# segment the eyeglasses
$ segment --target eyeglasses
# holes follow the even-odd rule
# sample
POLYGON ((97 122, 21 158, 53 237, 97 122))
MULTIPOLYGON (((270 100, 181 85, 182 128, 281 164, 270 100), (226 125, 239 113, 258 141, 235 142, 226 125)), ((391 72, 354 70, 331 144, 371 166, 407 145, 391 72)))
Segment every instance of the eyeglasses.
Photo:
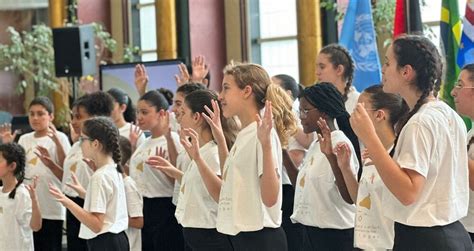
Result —
POLYGON ((82 144, 85 140, 92 141, 94 140, 88 137, 83 136, 79 136, 79 143, 82 144))
POLYGON ((300 109, 299 112, 300 118, 306 118, 308 113, 311 111, 316 110, 317 110, 317 108, 314 108, 310 109, 300 109))
POLYGON ((453 87, 458 90, 463 89, 473 89, 474 87, 474 86, 462 86, 461 82, 459 82, 453 87))

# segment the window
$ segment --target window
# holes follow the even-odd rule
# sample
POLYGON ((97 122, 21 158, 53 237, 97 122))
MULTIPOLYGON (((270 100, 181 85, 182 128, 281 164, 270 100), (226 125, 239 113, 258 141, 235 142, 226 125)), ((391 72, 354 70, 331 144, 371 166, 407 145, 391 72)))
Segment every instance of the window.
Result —
POLYGON ((138 3, 134 5, 132 9, 134 33, 134 37, 133 39, 134 45, 138 45, 142 52, 141 61, 152 61, 157 59, 156 25, 155 0, 138 0, 138 3))
POLYGON ((250 26, 252 43, 251 58, 253 62, 261 64, 268 72, 271 76, 279 74, 286 74, 291 76, 297 80, 299 79, 298 60, 297 26, 296 9, 296 1, 278 0, 260 0, 258 1, 250 1, 250 10, 251 22, 250 26))

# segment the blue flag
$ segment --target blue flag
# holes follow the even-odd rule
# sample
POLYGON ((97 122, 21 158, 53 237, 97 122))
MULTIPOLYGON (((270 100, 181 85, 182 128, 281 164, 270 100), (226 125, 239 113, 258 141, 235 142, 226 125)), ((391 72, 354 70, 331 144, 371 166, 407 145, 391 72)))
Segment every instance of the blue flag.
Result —
POLYGON ((458 66, 461 68, 465 65, 474 63, 474 3, 469 3, 469 1, 466 5, 466 11, 463 22, 463 30, 462 34, 459 48, 458 52, 457 61, 458 66))
POLYGON ((355 62, 355 70, 353 84, 358 91, 362 91, 366 88, 372 85, 381 83, 381 69, 379 57, 377 49, 377 45, 374 26, 372 17, 372 13, 370 0, 350 0, 346 12, 341 33, 340 44, 348 49, 355 62))

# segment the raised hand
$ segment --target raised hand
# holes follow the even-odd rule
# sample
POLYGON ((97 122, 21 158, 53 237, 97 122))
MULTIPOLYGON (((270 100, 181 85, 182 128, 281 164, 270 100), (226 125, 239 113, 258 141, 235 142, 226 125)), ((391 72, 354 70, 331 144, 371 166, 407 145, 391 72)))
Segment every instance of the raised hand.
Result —
POLYGON ((323 118, 319 118, 318 122, 317 120, 317 125, 318 125, 321 131, 320 135, 318 132, 318 137, 321 151, 323 154, 328 155, 333 154, 332 145, 331 135, 331 131, 327 123, 323 118))
POLYGON ((49 138, 51 138, 56 145, 56 146, 61 148, 62 150, 62 145, 60 141, 57 133, 57 129, 55 128, 54 124, 51 123, 48 127, 48 132, 47 134, 49 138))
POLYGON ((159 114, 158 123, 160 130, 164 135, 167 135, 171 130, 170 120, 170 116, 169 112, 164 110, 160 110, 159 114))
POLYGON ((350 123, 353 130, 358 137, 364 144, 364 145, 368 146, 367 142, 372 138, 370 137, 377 137, 374 126, 368 115, 363 103, 358 103, 356 107, 351 115, 350 119, 350 123))
POLYGON ((71 179, 72 177, 72 182, 70 182, 66 183, 67 186, 71 188, 79 194, 79 197, 84 198, 86 193, 86 191, 83 186, 82 186, 78 180, 76 175, 73 173, 72 172, 71 179))
POLYGON ((130 127, 129 136, 129 140, 131 144, 132 148, 132 149, 136 149, 138 140, 141 136, 143 133, 143 132, 139 127, 134 124, 136 123, 132 123, 130 127))
POLYGON ((39 152, 34 152, 35 155, 38 156, 42 163, 47 167, 53 170, 56 165, 57 164, 53 161, 47 148, 43 147, 38 145, 37 147, 36 145, 36 150, 39 152))
POLYGON ((11 125, 10 123, 6 123, 1 125, 0 126, 0 139, 2 143, 9 143, 13 142, 17 134, 18 132, 19 134, 19 130, 14 130, 16 131, 12 132, 11 125))
POLYGON ((209 107, 205 106, 205 110, 209 113, 209 116, 207 115, 203 112, 202 115, 208 124, 210 125, 212 134, 213 134, 214 139, 216 139, 216 140, 219 145, 219 139, 224 139, 224 135, 223 131, 222 126, 220 115, 221 114, 220 109, 218 102, 219 101, 213 100, 211 100, 212 107, 212 111, 209 107))
POLYGON ((351 169, 350 164, 351 150, 348 144, 342 142, 337 144, 333 151, 336 155, 339 168, 344 169, 351 169))
POLYGON ((259 114, 256 114, 257 124, 257 136, 259 140, 262 145, 266 144, 267 145, 271 144, 271 130, 273 126, 272 115, 272 105, 270 101, 266 101, 265 104, 265 110, 264 114, 263 119, 261 118, 259 114))
POLYGON ((137 64, 135 68, 134 79, 135 86, 140 96, 144 95, 146 91, 148 82, 149 80, 146 70, 145 66, 142 64, 137 64))
POLYGON ((36 189, 39 177, 38 176, 34 176, 30 185, 27 185, 26 188, 28 190, 31 200, 34 201, 37 199, 36 193, 36 189))
POLYGON ((175 179, 174 175, 176 167, 173 166, 166 158, 166 151, 160 147, 156 148, 155 156, 152 156, 148 158, 145 162, 147 164, 151 167, 161 171, 165 173, 167 175, 175 179))
POLYGON ((192 80, 195 82, 202 83, 204 84, 203 80, 204 80, 206 76, 209 72, 209 67, 205 62, 205 57, 200 55, 200 56, 195 57, 192 61, 192 80))
POLYGON ((181 130, 181 132, 182 136, 180 140, 181 143, 192 160, 196 160, 196 159, 200 158, 199 146, 198 133, 194 130, 190 128, 185 128, 181 130))
POLYGON ((189 73, 185 64, 181 63, 182 64, 178 65, 180 73, 180 75, 175 75, 175 80, 177 84, 178 87, 187 83, 188 83, 191 77, 190 77, 189 73))
POLYGON ((94 171, 97 170, 97 167, 94 161, 90 159, 85 158, 81 159, 89 166, 90 169, 94 171))
POLYGON ((52 196, 59 202, 64 205, 68 202, 69 199, 61 192, 62 191, 53 185, 54 184, 49 183, 49 191, 52 196))

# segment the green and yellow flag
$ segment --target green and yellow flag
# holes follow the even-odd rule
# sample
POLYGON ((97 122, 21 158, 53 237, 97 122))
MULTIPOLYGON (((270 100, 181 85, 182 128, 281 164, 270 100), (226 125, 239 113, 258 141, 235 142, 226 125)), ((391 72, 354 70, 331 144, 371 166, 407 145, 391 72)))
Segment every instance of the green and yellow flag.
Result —
POLYGON ((444 54, 446 61, 445 69, 446 68, 444 81, 441 87, 440 97, 449 105, 454 108, 454 100, 450 93, 457 81, 460 70, 457 64, 457 55, 459 47, 461 35, 461 26, 462 22, 459 15, 458 0, 443 0, 442 3, 440 27, 441 29, 442 47, 444 50, 444 54))
MULTIPOLYGON (((454 109, 455 108, 453 96, 451 96, 451 92, 457 81, 460 71, 457 58, 459 49, 462 31, 461 25, 463 24, 459 14, 458 1, 456 0, 443 0, 442 3, 440 28, 441 28, 442 47, 446 61, 445 70, 445 77, 439 95, 442 99, 454 109)), ((470 118, 462 117, 468 129, 472 127, 470 118)))

